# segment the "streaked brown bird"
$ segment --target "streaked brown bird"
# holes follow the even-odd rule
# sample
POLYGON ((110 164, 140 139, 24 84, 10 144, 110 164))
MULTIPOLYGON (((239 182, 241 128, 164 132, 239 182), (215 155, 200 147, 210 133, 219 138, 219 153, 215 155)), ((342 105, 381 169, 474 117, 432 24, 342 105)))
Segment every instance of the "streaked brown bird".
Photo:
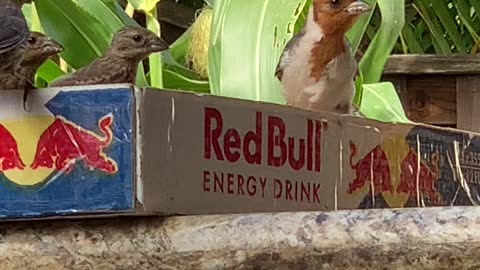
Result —
POLYGON ((29 30, 24 16, 21 10, 23 4, 32 2, 32 0, 0 0, 0 73, 8 72, 6 71, 11 69, 12 64, 18 64, 24 47, 29 36, 29 30))
POLYGON ((23 55, 21 60, 15 71, 16 77, 21 77, 21 80, 12 80, 7 89, 25 89, 31 84, 33 84, 34 78, 38 68, 50 57, 56 55, 64 50, 63 46, 40 32, 30 32, 30 36, 27 40, 26 47, 23 52, 23 55))
POLYGON ((34 78, 38 68, 50 57, 55 55, 62 51, 63 51, 63 46, 39 32, 30 32, 29 38, 27 40, 25 48, 21 50, 22 54, 16 65, 9 65, 11 67, 0 73, 0 84, 2 90, 23 89, 24 91, 24 109, 25 107, 25 103, 30 90, 34 88, 33 86, 34 78))
POLYGON ((169 48, 168 44, 154 33, 142 27, 134 26, 126 26, 117 31, 112 40, 110 47, 102 55, 87 66, 78 70, 74 73, 63 76, 49 85, 52 87, 102 84, 127 83, 134 84, 138 65, 142 60, 147 58, 152 53, 163 51, 169 48))
POLYGON ((39 67, 49 58, 63 51, 64 49, 62 45, 43 34, 38 32, 31 32, 21 61, 15 72, 16 76, 22 78, 16 81, 17 83, 14 89, 24 89, 23 101, 25 110, 26 108, 26 102, 30 91, 33 87, 35 75, 39 67))

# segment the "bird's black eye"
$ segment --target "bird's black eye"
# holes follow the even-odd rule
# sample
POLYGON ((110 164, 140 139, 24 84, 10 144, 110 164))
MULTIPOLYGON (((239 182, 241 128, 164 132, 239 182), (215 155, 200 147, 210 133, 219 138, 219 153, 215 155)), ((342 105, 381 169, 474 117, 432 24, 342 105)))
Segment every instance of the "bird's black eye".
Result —
POLYGON ((338 4, 340 0, 331 0, 331 3, 334 4, 338 4))
POLYGON ((141 39, 142 39, 140 35, 135 35, 133 38, 133 40, 137 42, 141 41, 141 39))
POLYGON ((28 43, 32 44, 36 43, 36 38, 34 37, 29 37, 27 41, 28 43))

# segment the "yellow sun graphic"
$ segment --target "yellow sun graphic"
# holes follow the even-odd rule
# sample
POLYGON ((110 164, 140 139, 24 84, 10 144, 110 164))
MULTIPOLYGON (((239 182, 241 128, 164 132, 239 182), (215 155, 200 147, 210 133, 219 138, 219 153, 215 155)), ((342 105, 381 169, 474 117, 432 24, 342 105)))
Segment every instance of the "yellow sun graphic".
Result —
POLYGON ((382 145, 382 148, 387 158, 390 170, 391 182, 394 192, 392 193, 386 192, 382 194, 385 200, 389 206, 394 208, 401 207, 405 205, 409 198, 409 194, 397 193, 396 190, 399 184, 400 184, 401 168, 402 161, 406 158, 410 150, 410 147, 406 141, 404 136, 400 134, 396 135, 385 139, 382 145))
POLYGON ((4 173, 7 178, 18 185, 28 186, 40 183, 46 179, 54 170, 54 168, 38 168, 34 170, 30 168, 30 166, 34 158, 37 144, 41 135, 55 119, 53 116, 32 116, 16 120, 12 120, 8 121, 4 120, 0 122, 11 134, 16 140, 20 157, 25 165, 25 169, 13 169, 5 171, 4 173))

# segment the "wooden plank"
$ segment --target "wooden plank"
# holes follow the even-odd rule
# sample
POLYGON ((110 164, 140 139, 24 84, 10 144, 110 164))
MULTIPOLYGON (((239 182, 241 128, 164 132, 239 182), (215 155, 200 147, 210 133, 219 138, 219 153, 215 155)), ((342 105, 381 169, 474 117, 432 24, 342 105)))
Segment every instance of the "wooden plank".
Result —
POLYGON ((165 22, 181 28, 186 29, 192 24, 195 18, 195 14, 197 9, 196 7, 186 5, 181 2, 178 3, 174 0, 161 0, 158 5, 158 17, 159 21, 165 22))
POLYGON ((168 23, 162 22, 160 22, 161 28, 161 35, 164 40, 169 44, 173 44, 178 38, 182 36, 185 31, 185 29, 178 27, 168 23))
POLYGON ((393 55, 389 57, 384 69, 384 74, 407 74, 409 75, 418 74, 480 74, 480 57, 472 55, 418 55, 411 54, 407 55, 393 55))
POLYGON ((386 75, 381 79, 385 81, 391 81, 395 86, 405 110, 408 118, 416 122, 445 126, 456 126, 457 119, 456 114, 456 76, 400 76, 386 75))
POLYGON ((470 131, 476 132, 480 132, 480 76, 465 76, 461 77, 458 77, 457 88, 457 128, 470 131))

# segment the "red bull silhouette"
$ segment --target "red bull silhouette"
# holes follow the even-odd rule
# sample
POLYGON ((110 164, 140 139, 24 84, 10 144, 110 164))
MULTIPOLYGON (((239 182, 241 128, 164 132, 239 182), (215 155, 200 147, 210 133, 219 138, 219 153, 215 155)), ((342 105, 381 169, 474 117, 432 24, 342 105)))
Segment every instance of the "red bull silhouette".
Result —
POLYGON ((26 166, 20 157, 17 144, 15 139, 7 129, 2 125, 0 125, 0 157, 1 163, 0 171, 4 171, 14 169, 18 169, 23 170, 26 166))
MULTIPOLYGON (((391 170, 387 156, 381 145, 377 146, 356 163, 353 162, 353 159, 357 153, 357 146, 350 141, 350 148, 351 152, 350 161, 350 166, 355 170, 356 178, 349 184, 347 192, 351 194, 369 183, 371 195, 377 195, 382 192, 388 192, 393 193, 394 189, 392 186, 391 170)), ((428 198, 430 202, 435 205, 439 204, 441 199, 440 195, 436 189, 434 184, 437 178, 438 174, 436 170, 432 170, 424 161, 418 160, 418 156, 412 149, 408 149, 404 158, 397 163, 400 168, 399 183, 395 191, 398 193, 410 194, 410 197, 420 195, 424 198, 428 198)), ((438 154, 433 154, 432 159, 432 163, 438 162, 438 154)), ((439 166, 434 164, 434 168, 439 166)))
POLYGON ((376 195, 382 192, 392 192, 393 190, 391 183, 390 170, 387 157, 380 145, 376 147, 356 163, 352 162, 357 153, 357 146, 352 142, 350 142, 350 165, 353 170, 355 170, 356 177, 349 185, 347 192, 350 194, 363 187, 369 182, 370 188, 370 192, 372 192, 376 195), (373 184, 373 191, 372 188, 372 182, 373 184))
POLYGON ((70 172, 78 159, 82 159, 87 167, 97 169, 109 173, 114 173, 118 171, 118 167, 116 162, 104 153, 104 149, 111 144, 113 136, 112 131, 110 127, 113 122, 113 114, 107 114, 98 121, 98 126, 104 135, 102 137, 71 122, 58 115, 55 120, 41 135, 36 151, 34 160, 31 165, 32 170, 41 167, 52 168, 54 165, 56 170, 63 171, 66 173, 70 172))
MULTIPOLYGON (((400 185, 396 188, 398 193, 406 193, 415 196, 420 195, 428 197, 431 203, 436 204, 440 204, 440 195, 436 189, 434 185, 438 174, 427 166, 423 161, 418 160, 418 155, 413 151, 411 149, 401 165, 400 185), (418 167, 418 161, 420 164, 418 167)), ((433 158, 434 162, 438 162, 438 157, 437 159, 433 158)))

